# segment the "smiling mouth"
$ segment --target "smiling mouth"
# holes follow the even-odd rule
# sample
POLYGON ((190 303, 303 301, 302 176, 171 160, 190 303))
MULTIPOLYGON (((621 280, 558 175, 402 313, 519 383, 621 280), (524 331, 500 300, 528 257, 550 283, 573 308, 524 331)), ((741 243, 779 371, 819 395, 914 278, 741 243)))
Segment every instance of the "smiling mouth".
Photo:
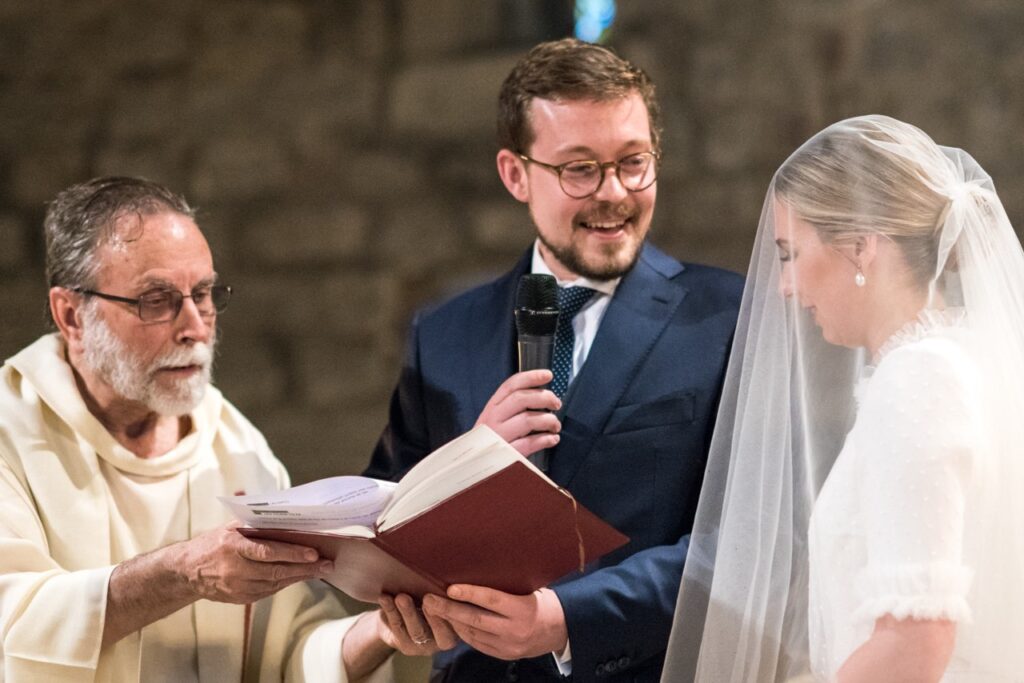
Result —
POLYGON ((627 218, 626 220, 608 221, 581 221, 577 224, 583 228, 591 231, 609 233, 624 230, 631 221, 627 218))

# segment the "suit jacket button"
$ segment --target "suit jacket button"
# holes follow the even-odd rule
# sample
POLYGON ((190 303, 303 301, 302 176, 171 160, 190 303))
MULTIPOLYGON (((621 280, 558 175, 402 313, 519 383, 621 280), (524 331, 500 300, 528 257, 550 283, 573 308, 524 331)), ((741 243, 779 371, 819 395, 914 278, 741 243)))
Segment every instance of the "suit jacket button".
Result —
POLYGON ((506 672, 506 680, 514 683, 519 680, 518 671, 518 662, 511 662, 508 666, 506 672))
POLYGON ((631 661, 629 657, 624 656, 619 659, 617 663, 619 669, 624 669, 629 665, 631 661))
POLYGON ((595 675, 599 677, 606 675, 605 664, 597 664, 595 671, 595 675))
POLYGON ((616 660, 610 660, 605 666, 607 673, 611 674, 617 671, 619 667, 616 660))

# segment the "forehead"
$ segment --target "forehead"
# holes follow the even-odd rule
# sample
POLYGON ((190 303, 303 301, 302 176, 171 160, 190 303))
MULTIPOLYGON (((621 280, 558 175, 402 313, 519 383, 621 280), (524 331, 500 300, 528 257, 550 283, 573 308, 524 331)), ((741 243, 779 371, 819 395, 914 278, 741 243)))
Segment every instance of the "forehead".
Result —
POLYGON ((99 267, 98 278, 100 285, 129 287, 161 282, 184 288, 213 274, 212 256, 207 243, 198 227, 191 218, 174 212, 161 212, 152 214, 131 213, 119 217, 111 238, 102 244, 96 252, 99 267))
POLYGON ((534 138, 532 149, 556 153, 561 152, 607 152, 616 153, 629 145, 649 147, 651 143, 650 123, 647 108, 638 92, 632 92, 628 96, 609 100, 552 100, 540 98, 533 99, 529 106, 529 120, 534 138))
POLYGON ((809 223, 798 215, 791 205, 777 198, 773 203, 773 219, 775 239, 793 242, 804 242, 810 239, 818 240, 817 231, 809 223))

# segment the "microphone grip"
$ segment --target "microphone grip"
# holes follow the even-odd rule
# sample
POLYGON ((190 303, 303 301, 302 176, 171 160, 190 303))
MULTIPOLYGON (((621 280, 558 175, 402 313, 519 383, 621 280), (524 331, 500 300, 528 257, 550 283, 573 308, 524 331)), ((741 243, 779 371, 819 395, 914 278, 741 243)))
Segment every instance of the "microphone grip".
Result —
MULTIPOLYGON (((519 372, 538 369, 551 369, 554 343, 554 335, 539 335, 519 334, 517 344, 518 350, 519 372)), ((545 384, 542 388, 546 388, 549 384, 545 384)))

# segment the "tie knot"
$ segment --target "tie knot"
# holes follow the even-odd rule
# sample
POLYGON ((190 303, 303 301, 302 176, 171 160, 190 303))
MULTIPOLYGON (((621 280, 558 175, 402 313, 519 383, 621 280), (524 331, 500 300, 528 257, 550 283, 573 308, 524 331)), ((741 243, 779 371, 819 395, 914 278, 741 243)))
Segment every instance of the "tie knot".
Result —
POLYGON ((576 286, 570 287, 560 287, 558 290, 558 301, 561 318, 567 320, 571 320, 587 302, 591 299, 596 291, 588 287, 576 286))

